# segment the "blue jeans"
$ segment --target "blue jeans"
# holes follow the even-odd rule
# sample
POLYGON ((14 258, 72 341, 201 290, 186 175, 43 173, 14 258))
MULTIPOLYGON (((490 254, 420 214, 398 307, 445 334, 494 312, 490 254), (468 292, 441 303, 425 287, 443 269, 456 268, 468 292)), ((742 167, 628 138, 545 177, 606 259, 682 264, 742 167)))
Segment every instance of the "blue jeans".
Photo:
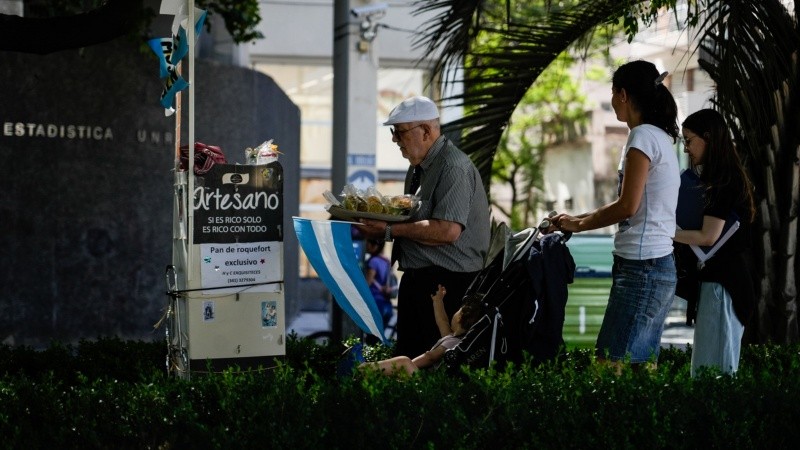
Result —
POLYGON ((658 359, 660 343, 666 317, 673 301, 677 278, 674 256, 671 254, 660 258, 641 260, 631 260, 615 256, 612 271, 613 280, 607 307, 596 344, 598 355, 613 360, 623 360, 630 357, 630 363, 640 363, 658 359))

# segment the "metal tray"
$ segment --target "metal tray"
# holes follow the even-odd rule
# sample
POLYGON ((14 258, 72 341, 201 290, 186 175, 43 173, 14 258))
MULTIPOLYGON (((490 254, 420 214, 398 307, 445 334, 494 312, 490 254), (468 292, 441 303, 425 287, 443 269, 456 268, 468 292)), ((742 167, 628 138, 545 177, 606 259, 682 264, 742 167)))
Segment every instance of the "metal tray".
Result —
POLYGON ((409 220, 410 215, 397 215, 377 213, 366 212, 349 210, 337 205, 331 205, 328 209, 329 213, 336 218, 342 220, 356 220, 361 218, 385 221, 386 222, 401 222, 409 220))

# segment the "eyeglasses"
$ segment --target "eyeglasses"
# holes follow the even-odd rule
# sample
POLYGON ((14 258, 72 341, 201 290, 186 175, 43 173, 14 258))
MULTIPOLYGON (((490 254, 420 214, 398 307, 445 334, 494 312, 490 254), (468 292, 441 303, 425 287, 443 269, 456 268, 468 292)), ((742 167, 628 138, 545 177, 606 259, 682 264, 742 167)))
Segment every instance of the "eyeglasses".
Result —
POLYGON ((405 133, 414 129, 422 126, 422 124, 403 130, 397 130, 393 127, 389 127, 391 128, 389 130, 393 138, 400 139, 403 133, 405 133))

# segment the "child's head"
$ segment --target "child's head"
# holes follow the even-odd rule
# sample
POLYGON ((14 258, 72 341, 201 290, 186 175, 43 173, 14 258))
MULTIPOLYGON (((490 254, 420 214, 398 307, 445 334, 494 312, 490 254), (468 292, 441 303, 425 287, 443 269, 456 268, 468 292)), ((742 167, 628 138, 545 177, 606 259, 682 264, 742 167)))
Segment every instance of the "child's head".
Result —
POLYGON ((460 328, 460 332, 465 332, 471 328, 481 317, 483 314, 483 294, 472 293, 465 296, 461 307, 453 316, 451 320, 451 328, 454 332, 460 328))
POLYGON ((369 239, 365 242, 367 243, 366 248, 366 252, 373 255, 381 254, 383 252, 385 245, 385 241, 376 239, 369 239))

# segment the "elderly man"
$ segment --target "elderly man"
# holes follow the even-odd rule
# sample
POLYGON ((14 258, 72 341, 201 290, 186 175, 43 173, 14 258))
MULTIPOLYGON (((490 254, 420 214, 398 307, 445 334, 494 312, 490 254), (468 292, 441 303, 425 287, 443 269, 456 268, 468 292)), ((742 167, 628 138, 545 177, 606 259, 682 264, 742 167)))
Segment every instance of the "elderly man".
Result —
POLYGON ((488 202, 479 172, 467 155, 441 133, 438 108, 433 101, 425 97, 418 96, 407 99, 393 109, 384 125, 389 125, 392 138, 410 164, 405 183, 405 192, 417 195, 421 201, 419 209, 406 222, 394 223, 363 219, 361 227, 366 235, 393 241, 392 261, 399 261, 399 270, 403 271, 398 297, 397 338, 396 353, 400 355, 419 355, 430 349, 440 336, 430 304, 432 295, 440 284, 446 288, 445 309, 449 318, 460 308, 464 294, 478 272, 482 270, 490 239, 490 222, 488 202))

